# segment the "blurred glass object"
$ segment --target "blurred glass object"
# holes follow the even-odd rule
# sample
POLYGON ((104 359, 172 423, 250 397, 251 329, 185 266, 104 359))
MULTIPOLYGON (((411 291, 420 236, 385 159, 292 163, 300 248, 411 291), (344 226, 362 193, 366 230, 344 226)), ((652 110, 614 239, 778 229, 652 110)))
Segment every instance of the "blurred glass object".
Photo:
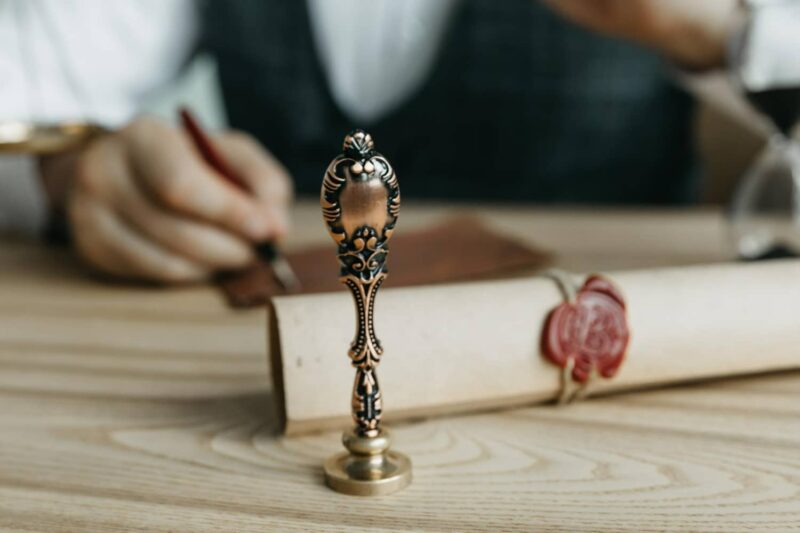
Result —
POLYGON ((739 41, 732 66, 749 101, 773 126, 771 136, 763 152, 743 177, 732 202, 730 218, 737 253, 741 258, 749 260, 788 257, 800 257, 800 142, 791 135, 800 121, 800 59, 786 56, 786 50, 794 50, 800 42, 797 31, 800 24, 800 2, 796 0, 748 0, 748 21, 739 41))
POLYGON ((745 175, 734 198, 730 215, 737 252, 741 258, 749 260, 800 256, 800 144, 782 130, 772 136, 763 152, 745 175))

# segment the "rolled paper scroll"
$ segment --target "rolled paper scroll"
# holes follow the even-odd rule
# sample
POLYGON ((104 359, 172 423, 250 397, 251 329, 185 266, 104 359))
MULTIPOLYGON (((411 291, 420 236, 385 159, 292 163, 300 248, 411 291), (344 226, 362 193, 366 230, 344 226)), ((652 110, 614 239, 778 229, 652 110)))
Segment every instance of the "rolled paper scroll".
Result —
MULTIPOLYGON (((389 421, 531 404, 558 398, 561 369, 542 356, 541 336, 547 315, 564 301, 556 282, 546 276, 521 279, 384 290, 375 319, 388 353, 382 367, 383 399, 389 421)), ((733 264, 604 273, 624 295, 631 337, 624 363, 612 379, 598 380, 589 394, 603 393, 699 379, 800 367, 800 261, 787 260, 755 264, 733 264)), ((350 369, 341 363, 341 346, 350 341, 352 314, 339 311, 348 307, 347 294, 324 294, 277 298, 273 301, 271 334, 273 375, 287 434, 346 427, 350 419, 349 390, 350 369)), ((587 278, 582 275, 574 277, 577 287, 587 278)))

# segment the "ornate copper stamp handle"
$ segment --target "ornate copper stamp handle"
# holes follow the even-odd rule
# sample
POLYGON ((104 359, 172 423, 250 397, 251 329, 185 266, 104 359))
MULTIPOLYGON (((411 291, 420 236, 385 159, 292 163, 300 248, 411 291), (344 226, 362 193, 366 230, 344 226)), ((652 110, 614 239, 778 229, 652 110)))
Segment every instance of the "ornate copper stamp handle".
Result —
POLYGON ((340 279, 352 292, 356 309, 356 331, 348 353, 356 372, 351 401, 355 428, 343 434, 343 444, 348 451, 329 458, 324 465, 326 483, 335 490, 353 495, 374 495, 387 494, 403 488, 411 482, 411 461, 404 455, 390 449, 389 433, 381 427, 382 395, 376 372, 383 350, 374 328, 375 297, 387 275, 386 262, 389 250, 388 245, 397 221, 400 203, 400 192, 393 166, 375 150, 371 136, 363 131, 357 130, 345 136, 343 153, 335 158, 327 168, 321 189, 321 206, 328 231, 337 245, 337 255, 340 265, 340 279))
POLYGON ((350 289, 355 301, 357 316, 356 332, 348 353, 356 372, 352 398, 352 412, 359 434, 373 436, 379 434, 382 409, 381 392, 376 372, 383 350, 374 329, 374 306, 377 293, 387 274, 386 261, 389 252, 388 243, 397 221, 400 203, 400 191, 394 170, 386 158, 374 150, 374 144, 370 135, 359 129, 345 137, 343 153, 335 158, 327 168, 321 191, 321 204, 324 218, 331 236, 337 244, 340 267, 340 280, 350 289))

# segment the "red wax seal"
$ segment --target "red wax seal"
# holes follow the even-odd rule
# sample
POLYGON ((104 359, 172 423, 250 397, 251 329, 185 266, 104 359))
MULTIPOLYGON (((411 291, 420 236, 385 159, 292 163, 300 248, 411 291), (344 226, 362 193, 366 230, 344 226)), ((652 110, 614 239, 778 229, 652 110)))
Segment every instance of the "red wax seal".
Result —
POLYGON ((552 362, 562 368, 567 368, 571 359, 573 363, 572 378, 575 382, 584 383, 588 380, 594 369, 605 378, 613 377, 623 362, 629 339, 629 331, 626 317, 624 300, 618 289, 608 280, 596 274, 588 278, 577 294, 574 302, 564 302, 553 310, 546 320, 542 337, 542 349, 545 356, 552 362))

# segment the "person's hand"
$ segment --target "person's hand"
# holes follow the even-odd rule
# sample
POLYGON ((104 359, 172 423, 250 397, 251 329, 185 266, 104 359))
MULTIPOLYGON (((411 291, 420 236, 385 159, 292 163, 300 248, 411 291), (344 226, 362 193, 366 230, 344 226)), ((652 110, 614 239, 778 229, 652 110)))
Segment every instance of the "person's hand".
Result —
POLYGON ((739 9, 737 0, 541 0, 555 11, 576 23, 599 32, 633 40, 661 51, 670 59, 687 68, 698 69, 708 69, 724 65, 727 43, 738 19, 737 14, 739 9))
POLYGON ((88 263, 105 273, 125 278, 176 283, 201 280, 218 270, 245 266, 253 260, 253 243, 280 238, 287 230, 287 212, 291 197, 291 186, 286 170, 254 140, 242 133, 224 133, 212 139, 238 176, 251 190, 244 192, 225 181, 205 163, 187 135, 182 131, 152 118, 143 117, 135 120, 122 130, 97 138, 67 163, 51 162, 43 167, 45 184, 69 182, 64 201, 75 247, 88 263))

